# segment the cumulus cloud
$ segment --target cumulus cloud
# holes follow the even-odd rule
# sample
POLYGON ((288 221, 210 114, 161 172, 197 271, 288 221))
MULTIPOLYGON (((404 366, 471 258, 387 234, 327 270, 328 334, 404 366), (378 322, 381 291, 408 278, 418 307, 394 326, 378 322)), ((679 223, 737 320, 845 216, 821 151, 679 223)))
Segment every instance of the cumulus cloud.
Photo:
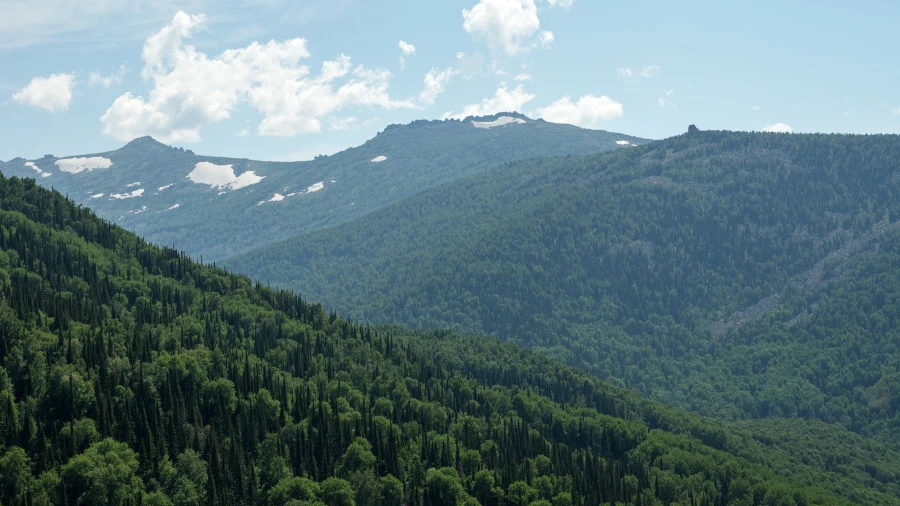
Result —
POLYGON ((661 67, 657 65, 651 65, 635 71, 630 68, 621 68, 617 71, 619 76, 625 78, 637 77, 644 78, 652 78, 658 76, 661 72, 661 67))
POLYGON ((227 119, 238 106, 248 103, 263 116, 256 129, 260 135, 287 136, 321 131, 323 119, 345 107, 356 106, 371 106, 387 108, 413 107, 413 103, 391 99, 388 92, 391 72, 353 65, 349 56, 341 55, 333 61, 325 61, 317 75, 300 62, 311 55, 303 38, 263 44, 255 42, 246 47, 227 50, 218 56, 210 57, 184 42, 207 21, 203 14, 190 15, 179 10, 170 24, 146 40, 142 53, 144 64, 141 77, 154 84, 148 98, 125 93, 117 98, 101 118, 105 134, 124 140, 150 134, 164 142, 198 142, 202 126, 227 119))
POLYGON ((117 85, 122 83, 126 71, 126 67, 123 63, 116 72, 108 75, 103 75, 98 72, 90 72, 88 82, 89 86, 102 86, 105 88, 109 88, 114 85, 117 85))
MULTIPOLYGON (((535 0, 481 0, 473 7, 462 11, 464 22, 463 29, 474 37, 485 40, 494 52, 514 55, 525 52, 535 47, 533 39, 536 33, 542 46, 547 47, 555 40, 551 31, 540 31, 540 21, 535 0)), ((546 0, 551 7, 559 6, 567 9, 571 7, 575 0, 546 0)))
POLYGON ((483 38, 494 51, 506 53, 512 55, 522 52, 530 39, 539 30, 540 22, 534 0, 481 0, 470 10, 464 9, 462 12, 464 20, 463 29, 476 38, 483 38))
POLYGON ((555 40, 554 34, 550 31, 542 31, 539 37, 542 47, 549 48, 555 40))
POLYGON ((406 57, 410 56, 415 55, 416 51, 416 47, 412 44, 406 42, 400 39, 399 44, 399 48, 402 54, 399 58, 399 62, 401 69, 404 69, 406 65, 406 57))
POLYGON ((11 97, 21 104, 42 109, 51 112, 61 112, 67 110, 72 98, 72 90, 75 84, 75 73, 59 73, 44 77, 36 77, 26 86, 11 97))
POLYGON ((624 116, 624 109, 623 104, 604 95, 599 97, 590 94, 580 97, 577 102, 572 102, 567 96, 545 107, 538 109, 536 115, 549 122, 570 124, 586 128, 594 127, 601 121, 614 119, 624 116))
POLYGON ((416 54, 416 48, 414 45, 401 40, 399 43, 399 47, 403 54, 408 56, 416 54))
POLYGON ((471 116, 483 116, 492 115, 501 112, 521 111, 524 105, 534 99, 535 95, 527 93, 522 85, 520 85, 510 91, 504 83, 497 90, 494 96, 483 99, 480 103, 467 105, 460 113, 447 113, 444 118, 462 119, 471 116))
POLYGON ((438 96, 444 92, 447 82, 460 71, 452 67, 444 70, 440 70, 436 68, 432 68, 426 75, 424 81, 424 88, 419 97, 420 101, 424 104, 429 105, 433 104, 438 96))
POLYGON ((780 133, 793 133, 793 129, 791 126, 781 122, 776 123, 765 126, 762 130, 763 132, 780 133))

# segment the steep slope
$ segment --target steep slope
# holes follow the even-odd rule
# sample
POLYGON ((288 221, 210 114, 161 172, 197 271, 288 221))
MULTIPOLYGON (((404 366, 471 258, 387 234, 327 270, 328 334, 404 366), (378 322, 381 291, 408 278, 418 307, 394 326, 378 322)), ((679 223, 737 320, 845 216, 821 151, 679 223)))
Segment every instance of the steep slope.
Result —
POLYGON ((176 251, 154 247, 29 180, 0 178, 0 500, 5 504, 325 504, 329 505, 552 504, 597 505, 613 501, 628 504, 899 504, 888 494, 798 462, 789 455, 754 442, 736 428, 672 411, 542 357, 492 340, 443 332, 413 333, 397 328, 373 329, 350 324, 291 294, 254 286, 249 279, 195 263, 176 251))
POLYGON ((615 378, 655 399, 718 418, 801 417, 835 423, 900 449, 900 388, 896 373, 900 363, 893 306, 899 291, 896 244, 900 239, 896 225, 900 212, 900 136, 787 135, 701 132, 604 155, 525 161, 431 190, 356 221, 279 244, 227 262, 229 267, 320 300, 350 319, 482 332, 533 347, 603 378, 615 378), (846 274, 856 268, 867 276, 846 274))
POLYGON ((420 121, 404 126, 392 125, 362 146, 309 162, 279 163, 203 156, 162 145, 149 137, 138 139, 114 152, 62 158, 47 156, 38 160, 17 159, 0 165, 0 170, 9 175, 35 178, 42 186, 54 188, 152 242, 178 246, 190 254, 214 261, 302 233, 350 220, 426 189, 486 170, 501 163, 538 156, 595 153, 646 142, 630 136, 532 120, 517 114, 502 114, 489 117, 444 121, 420 121))

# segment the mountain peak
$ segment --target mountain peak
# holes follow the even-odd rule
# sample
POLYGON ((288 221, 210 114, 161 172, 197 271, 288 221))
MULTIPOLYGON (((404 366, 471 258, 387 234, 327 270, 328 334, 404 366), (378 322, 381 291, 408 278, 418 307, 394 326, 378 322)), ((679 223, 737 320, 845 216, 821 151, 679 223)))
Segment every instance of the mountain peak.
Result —
POLYGON ((152 147, 168 147, 152 137, 148 135, 148 136, 139 137, 134 139, 126 144, 123 148, 152 147))
POLYGON ((120 151, 151 151, 168 150, 179 151, 193 154, 192 151, 174 147, 163 143, 148 135, 134 139, 121 148, 120 151))

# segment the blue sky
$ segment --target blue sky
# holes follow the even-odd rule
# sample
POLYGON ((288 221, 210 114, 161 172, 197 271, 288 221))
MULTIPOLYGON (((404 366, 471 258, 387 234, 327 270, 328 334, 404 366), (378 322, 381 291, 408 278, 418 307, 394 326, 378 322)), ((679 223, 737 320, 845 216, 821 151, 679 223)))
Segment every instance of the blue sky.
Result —
POLYGON ((899 3, 886 1, 823 2, 606 2, 594 0, 310 0, 184 1, 162 0, 0 0, 0 159, 98 152, 117 148, 131 138, 147 134, 203 154, 281 160, 307 159, 362 143, 389 124, 511 109, 554 121, 654 138, 680 134, 693 122, 703 129, 760 130, 770 128, 803 132, 900 133, 899 3))

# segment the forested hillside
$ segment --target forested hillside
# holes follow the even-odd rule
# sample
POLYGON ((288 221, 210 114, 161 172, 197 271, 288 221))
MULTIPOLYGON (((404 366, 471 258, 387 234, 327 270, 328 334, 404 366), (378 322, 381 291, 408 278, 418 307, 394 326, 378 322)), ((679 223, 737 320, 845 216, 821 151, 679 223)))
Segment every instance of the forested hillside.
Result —
POLYGON ((183 149, 166 146, 149 137, 136 139, 117 151, 69 157, 46 156, 36 160, 15 159, 0 165, 6 176, 33 177, 43 186, 57 190, 113 222, 135 232, 152 243, 176 246, 194 256, 214 261, 307 232, 351 220, 429 188, 488 170, 501 163, 533 157, 597 153, 639 144, 647 141, 622 134, 532 120, 514 112, 490 116, 441 121, 417 121, 407 125, 391 125, 361 146, 305 162, 269 162, 198 155, 183 149))
POLYGON ((673 411, 538 355, 486 338, 464 337, 448 332, 419 332, 354 325, 290 293, 254 285, 248 278, 196 263, 177 251, 152 246, 30 180, 0 178, 0 503, 7 505, 69 504, 220 505, 231 504, 302 505, 597 505, 607 503, 653 505, 766 505, 899 504, 890 484, 868 483, 849 472, 804 463, 790 453, 752 440, 743 429, 673 411))
POLYGON ((896 450, 900 447, 900 352, 896 321, 900 287, 900 137, 696 132, 635 148, 595 156, 529 160, 432 190, 351 223, 268 247, 226 263, 232 268, 322 301, 350 319, 485 333, 532 347, 603 378, 612 378, 657 400, 720 419, 792 418, 821 420, 877 440, 896 450))

